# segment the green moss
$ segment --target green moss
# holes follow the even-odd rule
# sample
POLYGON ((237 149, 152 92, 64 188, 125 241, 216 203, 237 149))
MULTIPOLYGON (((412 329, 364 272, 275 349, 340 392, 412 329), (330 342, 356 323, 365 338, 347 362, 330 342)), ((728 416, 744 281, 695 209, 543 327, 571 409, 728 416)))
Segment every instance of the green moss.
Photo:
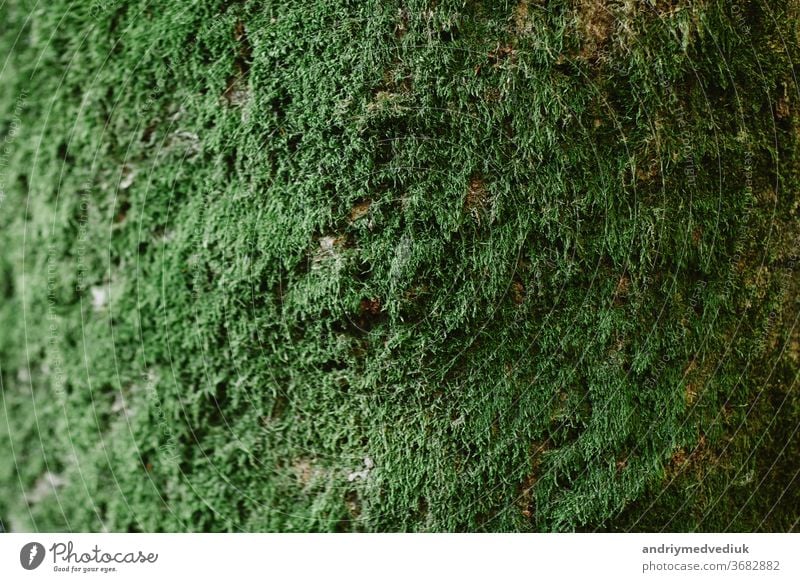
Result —
POLYGON ((792 530, 800 498, 791 492, 798 458, 797 212, 796 5, 784 0, 765 4, 702 2, 348 2, 100 2, 90 7, 55 1, 45 10, 19 0, 3 6, 0 46, 8 61, 0 73, 3 145, 0 215, 0 519, 13 529, 128 530, 689 530, 792 530))

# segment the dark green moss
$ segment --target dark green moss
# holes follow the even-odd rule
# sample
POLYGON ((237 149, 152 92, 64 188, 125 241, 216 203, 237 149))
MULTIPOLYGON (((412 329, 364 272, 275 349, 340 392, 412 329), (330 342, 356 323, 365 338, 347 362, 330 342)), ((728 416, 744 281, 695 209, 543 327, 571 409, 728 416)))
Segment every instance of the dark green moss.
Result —
POLYGON ((2 134, 0 225, 0 518, 7 528, 50 530, 539 530, 792 530, 798 522, 798 246, 797 5, 792 2, 411 1, 239 2, 51 2, 47 9, 20 0, 2 5, 2 134))

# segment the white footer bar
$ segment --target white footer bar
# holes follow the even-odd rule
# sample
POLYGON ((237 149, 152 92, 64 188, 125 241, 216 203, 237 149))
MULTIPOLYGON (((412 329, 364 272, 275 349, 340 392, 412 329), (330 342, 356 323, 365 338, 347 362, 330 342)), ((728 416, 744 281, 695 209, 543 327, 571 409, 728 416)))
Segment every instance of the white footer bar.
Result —
POLYGON ((339 534, 4 534, 0 536, 0 580, 110 580, 184 579, 277 580, 373 581, 392 580, 512 580, 516 581, 613 579, 618 580, 800 580, 800 534, 786 534, 339 534))

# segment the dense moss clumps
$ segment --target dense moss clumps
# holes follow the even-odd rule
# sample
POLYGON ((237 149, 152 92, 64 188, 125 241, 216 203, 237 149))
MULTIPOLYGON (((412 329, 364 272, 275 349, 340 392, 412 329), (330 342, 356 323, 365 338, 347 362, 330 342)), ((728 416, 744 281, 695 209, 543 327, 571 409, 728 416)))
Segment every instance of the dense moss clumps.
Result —
POLYGON ((799 53, 796 1, 628 0, 199 2, 98 1, 94 3, 14 1, 2 5, 0 265, 0 518, 6 529, 550 531, 571 530, 789 530, 798 526, 800 437, 798 299, 800 224, 798 220, 798 89, 792 66, 799 53))

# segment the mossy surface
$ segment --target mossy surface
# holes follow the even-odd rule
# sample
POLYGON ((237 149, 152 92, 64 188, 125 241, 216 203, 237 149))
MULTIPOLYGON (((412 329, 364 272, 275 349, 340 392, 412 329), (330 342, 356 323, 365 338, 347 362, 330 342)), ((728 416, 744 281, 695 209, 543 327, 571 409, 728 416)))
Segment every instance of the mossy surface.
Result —
POLYGON ((798 527, 800 447, 798 292, 800 253, 798 175, 798 4, 793 1, 413 1, 189 2, 14 0, 0 5, 0 139, 0 523, 9 530, 138 531, 499 531, 691 530, 788 531, 798 527))

